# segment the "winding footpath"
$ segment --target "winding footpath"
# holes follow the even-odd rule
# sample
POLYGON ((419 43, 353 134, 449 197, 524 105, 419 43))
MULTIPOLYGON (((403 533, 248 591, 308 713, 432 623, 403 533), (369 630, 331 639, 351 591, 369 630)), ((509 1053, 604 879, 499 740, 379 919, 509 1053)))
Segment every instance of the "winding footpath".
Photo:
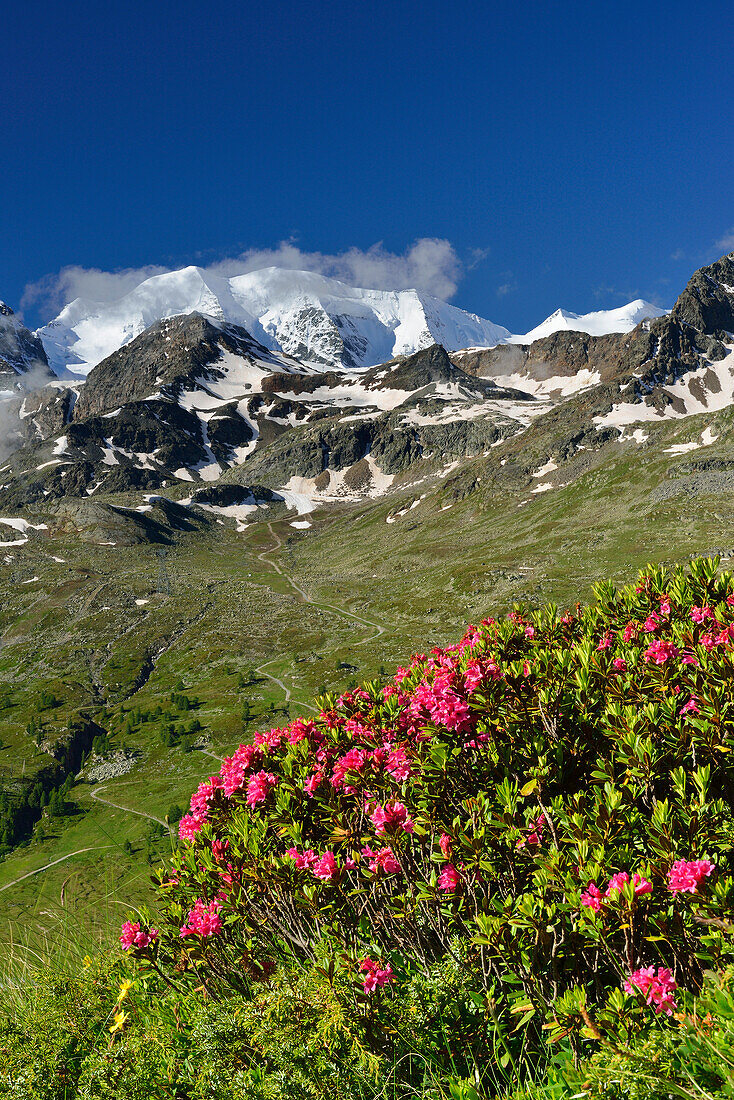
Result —
POLYGON ((117 846, 113 844, 108 845, 90 846, 67 854, 47 863, 41 867, 27 873, 1 887, 0 892, 7 890, 24 880, 40 873, 58 864, 85 852, 96 850, 108 849, 117 846))
MULTIPOLYGON (((375 640, 385 633, 384 627, 355 613, 328 603, 319 603, 311 599, 303 588, 270 556, 282 547, 282 540, 274 530, 271 522, 266 525, 276 544, 257 555, 258 559, 264 562, 288 583, 304 603, 321 610, 330 611, 354 622, 375 632, 354 643, 354 647, 364 645, 375 640)), ((87 847, 65 855, 21 876, 12 882, 0 887, 0 892, 7 890, 23 880, 41 873, 58 864, 88 851, 108 849, 116 846, 114 844, 87 847)), ((100 796, 108 785, 105 784, 90 792, 91 798, 100 803, 156 822, 170 831, 170 824, 158 817, 111 801, 100 796)), ((277 657, 261 664, 256 671, 278 686, 283 693, 287 703, 292 700, 304 708, 316 713, 316 708, 304 701, 294 698, 290 689, 283 680, 268 672, 267 667, 277 662, 277 657)), ((221 763, 221 758, 207 749, 197 750, 221 763)))
POLYGON ((143 817, 158 823, 170 831, 170 825, 165 821, 153 815, 114 803, 104 798, 100 797, 100 792, 106 789, 106 783, 90 792, 90 797, 94 800, 104 804, 135 815, 143 817))
MULTIPOLYGON (((373 633, 354 643, 354 647, 363 645, 375 640, 385 633, 385 628, 350 611, 327 603, 319 603, 311 599, 303 588, 270 556, 282 547, 282 541, 270 522, 267 524, 268 530, 275 541, 275 545, 258 554, 258 560, 265 562, 292 587, 304 603, 322 610, 327 610, 353 621, 362 626, 372 629, 373 633)), ((268 666, 277 662, 278 657, 265 662, 256 668, 256 672, 261 674, 274 683, 283 691, 286 703, 290 702, 293 697, 291 691, 281 679, 266 671, 268 666)), ((316 708, 302 700, 294 699, 296 703, 315 713, 316 708)))

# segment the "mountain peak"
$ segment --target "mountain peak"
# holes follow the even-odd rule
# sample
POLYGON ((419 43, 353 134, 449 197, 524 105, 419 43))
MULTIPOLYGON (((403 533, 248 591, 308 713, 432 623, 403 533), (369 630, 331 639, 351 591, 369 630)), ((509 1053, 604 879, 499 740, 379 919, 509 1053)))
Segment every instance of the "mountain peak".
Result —
POLYGON ((509 342, 527 344, 561 330, 576 331, 598 336, 632 331, 642 320, 652 319, 666 315, 668 311, 641 299, 637 299, 622 306, 609 310, 596 311, 581 315, 559 308, 538 326, 521 336, 513 336, 509 342))
POLYGON ((494 345, 510 337, 507 329, 415 290, 388 291, 354 287, 319 273, 270 267, 227 278, 192 266, 146 279, 116 302, 100 303, 78 299, 66 306, 55 320, 38 330, 51 364, 59 376, 86 376, 90 369, 160 319, 193 312, 238 325, 266 347, 323 367, 365 368, 440 342, 451 351, 471 344, 494 345))

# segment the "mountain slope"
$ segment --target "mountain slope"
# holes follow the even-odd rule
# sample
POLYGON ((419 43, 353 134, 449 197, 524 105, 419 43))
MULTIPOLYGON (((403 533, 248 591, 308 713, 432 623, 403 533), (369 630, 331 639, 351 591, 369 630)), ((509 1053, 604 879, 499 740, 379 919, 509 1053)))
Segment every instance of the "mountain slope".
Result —
POLYGON ((494 344, 509 336, 508 330, 414 290, 391 292, 354 288, 315 273, 270 268, 227 279, 215 276, 194 266, 147 279, 117 302, 102 304, 76 299, 38 333, 54 370, 61 376, 84 377, 93 366, 161 319, 194 312, 241 326, 266 347, 322 365, 347 367, 370 366, 438 342, 453 349, 474 344, 494 344))
POLYGON ((84 378, 91 368, 161 319, 197 312, 215 321, 234 324, 247 330, 263 346, 324 368, 366 368, 438 343, 448 351, 493 346, 507 342, 527 344, 558 330, 582 331, 594 335, 629 331, 643 319, 659 317, 666 312, 640 299, 620 308, 580 316, 559 310, 525 336, 514 336, 505 328, 416 290, 386 291, 356 288, 313 272, 268 268, 225 279, 194 266, 146 279, 118 301, 102 303, 76 299, 64 308, 57 318, 37 331, 53 368, 60 378, 84 378))
POLYGON ((580 332, 595 336, 629 332, 644 320, 649 320, 664 316, 669 312, 641 299, 637 299, 623 306, 609 310, 592 312, 584 315, 558 309, 543 322, 525 334, 511 337, 513 343, 528 344, 559 331, 569 331, 580 332))
POLYGON ((221 757, 257 728, 266 728, 328 683, 345 690, 357 665, 370 677, 410 645, 426 651, 455 633, 456 624, 526 604, 575 601, 600 577, 626 579, 647 561, 672 561, 714 552, 734 553, 734 403, 727 388, 734 321, 734 255, 696 272, 669 315, 642 323, 629 333, 600 336, 559 331, 533 343, 449 354, 436 345, 367 370, 317 369, 268 349, 243 328, 193 315, 162 322, 98 365, 68 408, 64 424, 19 450, 0 475, 0 668, 1 766, 7 790, 20 789, 62 754, 59 745, 83 718, 106 730, 113 747, 79 774, 71 795, 79 810, 62 819, 41 818, 27 847, 10 846, 0 867, 1 911, 42 936, 61 897, 88 921, 102 920, 104 869, 111 869, 120 895, 145 900, 148 814, 162 821, 212 755, 221 757), (248 422, 258 432, 241 461, 226 437, 248 422), (206 467, 205 440, 217 463, 206 467))

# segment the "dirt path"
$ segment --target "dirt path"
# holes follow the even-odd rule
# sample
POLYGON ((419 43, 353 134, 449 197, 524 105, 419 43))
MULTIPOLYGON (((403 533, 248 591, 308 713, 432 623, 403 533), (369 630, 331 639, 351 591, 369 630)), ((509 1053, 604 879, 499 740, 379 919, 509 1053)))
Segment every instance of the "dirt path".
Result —
POLYGON ((220 763, 222 763, 223 759, 212 752, 204 748, 199 748, 195 751, 198 751, 216 760, 220 763))
POLYGON ((91 798, 101 803, 135 815, 143 817, 156 822, 163 826, 164 828, 169 829, 169 825, 163 820, 153 815, 114 803, 104 798, 100 797, 100 792, 106 789, 106 784, 105 784, 90 792, 91 798))
MULTIPOLYGON (((303 588, 270 556, 282 547, 283 543, 278 534, 274 531, 272 523, 267 523, 268 529, 276 544, 257 555, 258 559, 266 563, 289 584, 305 603, 321 610, 328 610, 376 631, 354 644, 355 648, 375 640, 385 633, 385 628, 350 611, 331 604, 317 602, 311 599, 303 588)), ((268 666, 278 661, 276 657, 257 667, 256 671, 274 683, 283 691, 287 703, 292 699, 292 692, 282 680, 266 671, 268 666)), ((294 699, 300 705, 315 713, 317 709, 302 700, 294 699)))
POLYGON ((92 846, 81 849, 58 858, 33 871, 26 873, 10 883, 0 887, 0 892, 7 890, 23 880, 40 873, 66 860, 88 851, 107 849, 117 846, 110 844, 111 845, 92 846))

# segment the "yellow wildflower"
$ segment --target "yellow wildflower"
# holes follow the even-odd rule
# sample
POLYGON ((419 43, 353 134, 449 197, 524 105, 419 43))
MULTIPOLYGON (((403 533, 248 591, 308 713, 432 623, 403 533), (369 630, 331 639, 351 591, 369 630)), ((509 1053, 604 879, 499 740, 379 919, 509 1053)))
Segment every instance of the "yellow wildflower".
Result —
POLYGON ((129 1015, 130 1014, 120 1010, 114 1014, 114 1023, 109 1029, 110 1033, 114 1034, 122 1029, 129 1015))

